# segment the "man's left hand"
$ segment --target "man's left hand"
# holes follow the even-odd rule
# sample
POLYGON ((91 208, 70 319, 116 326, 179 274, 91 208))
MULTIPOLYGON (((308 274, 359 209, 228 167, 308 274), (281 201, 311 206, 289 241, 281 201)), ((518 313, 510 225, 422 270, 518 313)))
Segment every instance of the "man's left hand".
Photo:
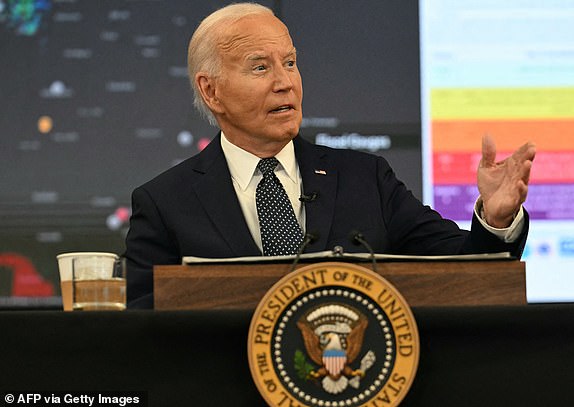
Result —
POLYGON ((477 174, 478 188, 483 202, 484 218, 489 225, 495 228, 506 228, 511 224, 521 205, 526 199, 531 168, 536 152, 536 146, 530 142, 523 145, 510 156, 500 162, 496 162, 496 147, 494 141, 489 135, 485 135, 482 140, 482 158, 479 165, 477 174))

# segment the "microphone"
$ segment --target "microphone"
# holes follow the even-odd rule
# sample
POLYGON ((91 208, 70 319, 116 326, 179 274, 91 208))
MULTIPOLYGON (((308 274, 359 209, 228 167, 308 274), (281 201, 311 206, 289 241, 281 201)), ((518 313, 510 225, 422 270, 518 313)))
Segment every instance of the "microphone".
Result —
POLYGON ((309 203, 315 201, 318 197, 319 196, 318 192, 314 191, 309 194, 306 194, 302 193, 298 200, 304 203, 309 203))
POLYGON ((376 263, 375 254, 372 248, 368 242, 366 240, 364 236, 361 232, 354 230, 353 230, 350 235, 350 239, 353 244, 358 246, 361 245, 366 248, 370 255, 370 256, 372 263, 372 268, 375 273, 376 271, 376 263))
POLYGON ((303 240, 296 255, 289 272, 293 272, 295 268, 298 263, 301 256, 306 247, 316 242, 319 238, 319 234, 316 232, 307 232, 304 236, 303 240))

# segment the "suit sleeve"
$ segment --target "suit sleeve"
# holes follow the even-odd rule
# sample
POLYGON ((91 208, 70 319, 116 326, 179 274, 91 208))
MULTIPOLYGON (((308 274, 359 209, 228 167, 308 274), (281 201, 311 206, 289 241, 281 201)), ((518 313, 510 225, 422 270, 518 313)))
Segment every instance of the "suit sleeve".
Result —
POLYGON ((165 226, 160 213, 153 198, 145 188, 141 187, 134 190, 132 194, 132 215, 130 221, 130 228, 126 240, 126 249, 125 256, 127 260, 127 300, 129 308, 153 308, 153 266, 159 264, 178 264, 181 260, 175 241, 165 226))
POLYGON ((378 180, 385 223, 391 237, 392 252, 396 253, 424 255, 441 255, 510 252, 515 257, 520 258, 525 245, 528 228, 528 214, 525 212, 525 226, 519 238, 514 243, 506 243, 485 229, 473 215, 470 232, 459 228, 457 224, 441 216, 438 212, 423 204, 398 180, 386 160, 380 158, 377 163, 378 167, 378 180))

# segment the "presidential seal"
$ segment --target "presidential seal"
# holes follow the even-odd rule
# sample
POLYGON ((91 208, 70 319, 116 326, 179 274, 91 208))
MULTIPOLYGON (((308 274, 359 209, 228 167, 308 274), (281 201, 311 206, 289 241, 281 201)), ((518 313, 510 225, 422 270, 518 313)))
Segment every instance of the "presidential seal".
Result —
POLYGON ((418 364, 420 347, 417 327, 410 308, 399 292, 385 279, 369 269, 349 263, 317 263, 297 270, 282 278, 265 295, 256 309, 251 322, 248 339, 248 355, 251 374, 259 391, 270 406, 293 407, 309 407, 397 406, 406 395, 414 379, 418 364))

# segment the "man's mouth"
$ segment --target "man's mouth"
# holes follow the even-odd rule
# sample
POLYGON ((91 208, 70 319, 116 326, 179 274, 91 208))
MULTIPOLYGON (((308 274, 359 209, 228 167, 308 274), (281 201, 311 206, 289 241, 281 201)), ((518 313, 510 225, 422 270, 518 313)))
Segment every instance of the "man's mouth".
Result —
POLYGON ((271 113, 280 113, 288 111, 293 109, 293 106, 291 105, 282 105, 278 107, 272 110, 271 109, 271 113))

